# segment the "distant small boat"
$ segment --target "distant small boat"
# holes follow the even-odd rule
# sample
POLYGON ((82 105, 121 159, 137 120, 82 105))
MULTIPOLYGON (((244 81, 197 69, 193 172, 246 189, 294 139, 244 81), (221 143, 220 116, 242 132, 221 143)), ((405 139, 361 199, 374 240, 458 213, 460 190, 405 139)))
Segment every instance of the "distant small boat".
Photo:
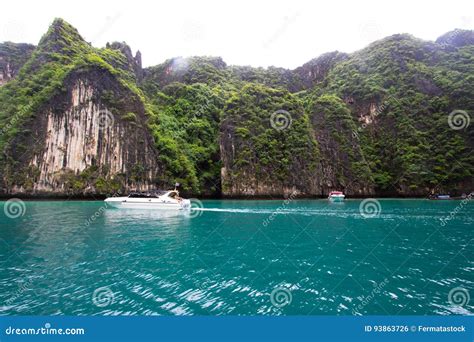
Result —
POLYGON ((144 192, 134 192, 125 197, 110 197, 104 200, 107 204, 117 208, 126 208, 149 209, 157 209, 176 210, 191 209, 191 203, 189 199, 184 199, 179 196, 179 192, 176 190, 144 192))
POLYGON ((345 198, 345 194, 344 196, 343 192, 337 191, 331 191, 329 194, 328 199, 333 202, 342 202, 345 198))
POLYGON ((452 199, 450 195, 448 194, 437 194, 439 195, 434 195, 429 198, 432 200, 448 200, 452 199))

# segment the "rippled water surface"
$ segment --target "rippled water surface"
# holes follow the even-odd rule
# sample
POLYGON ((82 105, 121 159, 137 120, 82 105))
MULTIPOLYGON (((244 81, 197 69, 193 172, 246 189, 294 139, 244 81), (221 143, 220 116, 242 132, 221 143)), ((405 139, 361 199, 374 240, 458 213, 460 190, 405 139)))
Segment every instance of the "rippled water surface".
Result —
POLYGON ((0 202, 0 314, 43 315, 59 314, 76 315, 159 315, 286 314, 292 315, 415 314, 474 314, 474 249, 472 240, 474 229, 474 202, 466 201, 388 200, 379 200, 380 208, 361 216, 359 199, 331 204, 324 200, 272 201, 202 201, 203 208, 189 213, 171 213, 147 210, 106 209, 103 202, 25 202, 24 213, 7 216, 6 202, 0 202), (470 303, 464 300, 466 294, 471 297, 470 303))

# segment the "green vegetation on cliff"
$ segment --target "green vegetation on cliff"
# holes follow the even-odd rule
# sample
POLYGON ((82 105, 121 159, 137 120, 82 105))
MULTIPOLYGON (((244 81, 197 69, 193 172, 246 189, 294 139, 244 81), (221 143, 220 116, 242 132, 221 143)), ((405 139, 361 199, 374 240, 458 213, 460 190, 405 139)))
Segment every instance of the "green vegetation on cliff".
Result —
POLYGON ((447 184, 472 179, 473 161, 472 150, 473 142, 472 130, 452 130, 448 123, 448 116, 453 110, 460 109, 471 114, 474 108, 473 91, 474 54, 473 45, 447 50, 433 43, 425 42, 407 35, 396 35, 372 44, 368 47, 354 54, 331 70, 327 78, 329 89, 350 102, 354 116, 358 121, 358 134, 361 140, 361 146, 379 190, 387 190, 392 187, 399 192, 417 191, 421 193, 435 187, 439 184, 447 184), (360 108, 371 104, 375 110, 360 111, 360 108))
POLYGON ((0 68, 4 69, 5 73, 6 74, 10 73, 12 77, 15 77, 18 72, 23 65, 27 62, 35 48, 35 46, 29 44, 21 43, 4 42, 0 44, 0 68))
POLYGON ((117 77, 123 84, 140 95, 141 91, 137 88, 133 73, 121 68, 125 63, 125 57, 119 52, 109 49, 95 49, 82 39, 77 30, 61 19, 56 19, 42 39, 30 58, 23 66, 18 76, 0 89, 0 123, 5 128, 0 136, 0 149, 4 149, 5 145, 17 134, 21 133, 26 120, 37 112, 43 104, 57 94, 64 90, 64 81, 68 74, 95 68, 101 69, 117 77))
POLYGON ((159 154, 160 161, 168 166, 164 177, 167 183, 171 184, 175 181, 182 183, 184 189, 199 193, 203 192, 209 195, 217 195, 220 190, 220 170, 218 136, 219 123, 224 102, 217 91, 206 84, 198 83, 187 85, 180 83, 171 83, 152 95, 153 113, 150 123, 150 127, 155 137, 159 154))
MULTIPOLYGON (((111 76, 123 91, 119 92, 113 87, 102 91, 101 100, 123 120, 147 130, 153 138, 160 171, 154 177, 158 184, 182 183, 188 193, 209 195, 280 194, 292 188, 305 195, 322 195, 334 188, 356 195, 424 195, 435 189, 458 192, 472 190, 474 133, 468 122, 461 129, 452 129, 448 123, 449 114, 456 110, 467 114, 467 122, 474 111, 474 40, 472 31, 456 30, 441 37, 435 42, 423 41, 405 34, 388 37, 352 54, 331 52, 314 59, 294 70, 271 67, 267 69, 228 65, 219 57, 174 58, 156 66, 144 69, 125 43, 112 43, 101 49, 95 48, 82 39, 76 29, 57 18, 32 53, 10 43, 0 44, 0 53, 21 68, 18 74, 0 89, 0 169, 5 187, 20 186, 30 189, 38 173, 23 156, 31 148, 28 144, 31 125, 45 103, 65 92, 65 81, 69 75, 93 70, 111 76), (126 107, 130 102, 140 103, 146 116, 126 107)), ((64 174, 64 184, 75 192, 92 184, 101 193, 119 189, 123 180, 119 174, 113 179, 106 179, 101 168, 88 168, 80 174, 64 174)), ((145 176, 147 165, 135 165, 132 179, 138 181, 145 176)))
POLYGON ((221 133, 223 137, 223 143, 232 145, 231 149, 226 148, 223 157, 226 161, 226 168, 232 171, 231 177, 225 180, 223 186, 234 191, 240 188, 239 184, 244 184, 257 188, 256 193, 259 193, 258 188, 276 188, 280 194, 284 187, 291 187, 304 184, 306 180, 302 176, 313 177, 316 170, 316 165, 319 155, 316 142, 311 131, 308 117, 300 101, 286 90, 275 89, 259 84, 247 83, 227 101, 221 126, 221 133))
MULTIPOLYGON (((31 138, 31 121, 35 119, 39 111, 55 96, 61 96, 65 91, 65 79, 73 73, 79 73, 94 70, 106 73, 113 77, 134 97, 140 100, 144 100, 144 95, 138 87, 134 74, 127 69, 127 61, 124 55, 117 50, 109 49, 96 49, 82 39, 76 29, 61 19, 56 19, 41 40, 31 56, 21 69, 17 77, 9 82, 0 89, 0 124, 2 128, 0 136, 0 171, 2 175, 1 181, 8 187, 16 186, 30 189, 36 176, 25 161, 32 152, 42 148, 41 142, 31 138)), ((78 190, 85 184, 83 175, 70 174, 65 170, 64 180, 65 188, 73 191, 78 190)), ((130 98, 126 99, 115 98, 114 93, 111 93, 111 102, 116 103, 122 100, 130 101, 130 98)), ((97 177, 93 181, 99 181, 101 177, 97 177)), ((106 92, 103 99, 107 100, 106 92)), ((108 190, 113 190, 114 186, 108 190)))
POLYGON ((351 183, 363 184, 367 188, 372 184, 372 175, 356 135, 357 127, 354 118, 345 102, 338 97, 332 94, 324 94, 314 100, 311 112, 312 121, 314 129, 317 133, 318 141, 322 150, 324 150, 322 163, 334 173, 334 181, 345 188, 349 188, 351 183))

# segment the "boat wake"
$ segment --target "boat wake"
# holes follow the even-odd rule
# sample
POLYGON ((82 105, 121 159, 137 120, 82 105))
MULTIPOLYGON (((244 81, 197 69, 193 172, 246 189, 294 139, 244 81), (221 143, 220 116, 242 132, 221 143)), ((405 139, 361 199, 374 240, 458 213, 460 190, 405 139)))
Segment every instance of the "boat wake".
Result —
POLYGON ((215 212, 219 212, 240 213, 253 213, 258 214, 262 213, 262 214, 275 212, 273 211, 275 210, 255 209, 245 209, 217 208, 207 208, 191 207, 191 210, 202 211, 215 212))
MULTIPOLYGON (((285 216, 288 215, 311 216, 329 216, 341 218, 356 218, 365 219, 357 208, 346 208, 340 207, 337 209, 327 207, 327 208, 316 209, 312 208, 278 208, 274 209, 264 208, 257 209, 245 208, 215 208, 191 207, 190 211, 210 212, 236 214, 267 215, 281 215, 285 216)), ((414 213, 402 212, 382 212, 376 217, 384 219, 393 220, 399 219, 403 220, 414 219, 418 220, 433 219, 433 216, 440 218, 445 216, 440 212, 435 214, 427 215, 422 215, 414 213)))
POLYGON ((232 208, 196 208, 192 207, 191 211, 214 212, 236 214, 244 214, 267 215, 291 215, 314 216, 319 215, 324 216, 328 216, 347 217, 352 216, 359 213, 351 212, 347 212, 340 210, 319 210, 299 208, 283 209, 284 208, 270 209, 261 209, 239 208, 240 209, 232 208))

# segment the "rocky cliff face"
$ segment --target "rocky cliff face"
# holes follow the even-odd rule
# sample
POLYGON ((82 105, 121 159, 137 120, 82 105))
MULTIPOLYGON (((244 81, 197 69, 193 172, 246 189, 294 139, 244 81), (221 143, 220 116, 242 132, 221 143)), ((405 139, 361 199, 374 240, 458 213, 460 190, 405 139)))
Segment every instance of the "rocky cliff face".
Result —
POLYGON ((474 135, 471 122, 474 109, 472 79, 466 76, 474 73, 474 55, 473 32, 456 30, 441 37, 435 42, 426 42, 405 34, 388 37, 352 54, 334 52, 322 55, 295 69, 229 66, 219 57, 174 58, 154 67, 142 69, 140 52, 134 56, 126 43, 112 43, 101 49, 94 48, 83 39, 77 30, 57 18, 37 47, 7 43, 0 45, 0 153, 0 194, 47 195, 102 195, 135 189, 163 188, 179 181, 187 195, 201 195, 238 197, 325 196, 332 190, 342 190, 351 196, 423 196, 433 191, 456 194, 472 191, 474 135))
POLYGON ((439 37, 435 42, 439 44, 445 46, 457 47, 461 47, 474 44, 474 31, 456 29, 449 32, 439 37))
POLYGON ((17 44, 9 42, 5 42, 0 44, 0 86, 5 84, 17 75, 20 69, 24 64, 30 57, 35 47, 29 44, 17 44))
POLYGON ((0 56, 0 86, 1 86, 7 83, 10 79, 14 77, 14 72, 11 65, 8 60, 5 59, 5 57, 0 56))
POLYGON ((229 103, 221 125, 220 144, 222 163, 222 190, 224 195, 234 197, 257 196, 261 197, 298 196, 327 196, 331 190, 340 189, 350 196, 368 196, 375 193, 375 184, 361 148, 361 144, 356 134, 356 121, 352 116, 348 106, 336 96, 323 96, 315 100, 309 115, 304 114, 293 95, 281 93, 273 93, 267 88, 244 87, 241 92, 238 99, 229 103), (244 100, 248 95, 259 96, 266 100, 256 108, 248 108, 244 100), (282 104, 281 99, 286 99, 282 104))
POLYGON ((248 84, 241 89, 237 96, 227 103, 220 129, 220 148, 223 167, 222 172, 222 191, 225 196, 242 197, 252 196, 267 197, 276 197, 293 195, 306 196, 321 195, 321 189, 317 184, 321 180, 317 165, 319 159, 318 144, 315 140, 308 117, 296 97, 284 90, 276 90, 260 85, 248 84))
POLYGON ((107 43, 106 48, 119 51, 126 57, 127 63, 127 68, 133 71, 138 82, 140 82, 143 78, 143 73, 141 53, 140 51, 135 52, 137 53, 133 56, 131 48, 126 43, 122 42, 113 42, 112 44, 107 43))
MULTIPOLYGON (((126 90, 119 86, 114 78, 106 73, 97 70, 85 72, 73 73, 63 82, 66 90, 54 97, 37 113, 36 118, 30 124, 30 133, 26 140, 31 147, 21 159, 25 172, 23 184, 12 184, 11 193, 41 194, 63 194, 68 193, 91 194, 114 190, 127 191, 133 189, 147 189, 155 187, 155 178, 159 171, 153 139, 146 128, 141 124, 146 122, 143 105, 126 90), (131 99, 122 108, 113 108, 104 98, 104 94, 131 99)), ((19 138, 13 145, 20 144, 23 138, 19 138)))
POLYGON ((333 95, 325 95, 316 99, 311 110, 311 121, 315 136, 318 142, 320 159, 318 164, 319 174, 320 175, 318 180, 320 192, 317 194, 326 196, 329 192, 335 189, 339 189, 350 196, 369 196, 375 193, 374 189, 375 185, 373 179, 371 179, 371 173, 361 147, 361 142, 356 134, 357 130, 357 124, 355 119, 351 113, 348 105, 341 99, 333 95))
MULTIPOLYGON (((472 161, 474 142, 471 125, 474 107, 472 82, 461 75, 474 73, 472 59, 473 54, 472 31, 456 31, 439 38, 437 43, 421 41, 409 35, 395 35, 374 43, 368 47, 351 55, 335 53, 326 54, 294 70, 295 76, 289 89, 293 91, 308 89, 296 94, 302 99, 312 126, 311 134, 317 143, 317 150, 313 155, 316 159, 316 168, 308 177, 308 166, 298 163, 299 182, 311 178, 316 184, 303 184, 299 191, 307 195, 326 195, 330 190, 339 189, 352 196, 425 196, 432 192, 468 193, 473 186, 472 161), (458 128, 453 125, 454 115, 458 117, 458 128)), ((272 151, 273 158, 266 156, 254 158, 242 148, 259 133, 250 130, 250 134, 239 142, 231 133, 221 135, 221 149, 240 163, 230 163, 224 158, 224 179, 233 179, 232 188, 223 186, 223 193, 231 195, 244 195, 254 188, 261 194, 265 192, 274 194, 280 183, 271 175, 278 170, 281 154, 272 151), (267 169, 264 177, 257 176, 265 158, 270 158, 272 167, 267 169), (248 182, 249 174, 260 182, 248 182), (244 185, 243 190, 239 190, 239 185, 244 185), (248 170, 242 176, 241 170, 248 170)), ((266 85, 285 84, 278 75, 246 70, 247 78, 266 85)), ((268 95, 252 97, 245 95, 243 102, 250 107, 242 106, 247 111, 265 112, 268 95)), ((261 153, 267 148, 263 143, 252 147, 261 153)), ((283 143, 280 148, 297 152, 296 148, 283 143)), ((286 184, 296 184, 289 174, 284 177, 286 184)), ((248 126, 237 123, 233 130, 237 132, 248 126)), ((262 125, 262 121, 253 120, 253 125, 262 125)))
POLYGON ((326 77, 330 70, 338 63, 345 60, 349 58, 348 54, 335 51, 334 52, 326 53, 306 63, 299 67, 294 70, 294 74, 298 75, 301 81, 301 89, 297 89, 295 90, 307 89, 312 87, 316 84, 322 82, 326 77))
POLYGON ((1 177, 0 182, 3 193, 20 195, 79 196, 148 189, 157 187, 157 177, 161 171, 154 139, 147 125, 148 119, 142 97, 135 84, 141 72, 141 60, 139 55, 132 57, 129 47, 124 44, 116 44, 104 51, 95 49, 85 42, 76 30, 62 20, 56 20, 41 41, 35 53, 16 82, 5 85, 0 95, 4 101, 0 105, 0 119, 6 124, 0 133, 0 142, 3 148, 0 165, 1 177))

